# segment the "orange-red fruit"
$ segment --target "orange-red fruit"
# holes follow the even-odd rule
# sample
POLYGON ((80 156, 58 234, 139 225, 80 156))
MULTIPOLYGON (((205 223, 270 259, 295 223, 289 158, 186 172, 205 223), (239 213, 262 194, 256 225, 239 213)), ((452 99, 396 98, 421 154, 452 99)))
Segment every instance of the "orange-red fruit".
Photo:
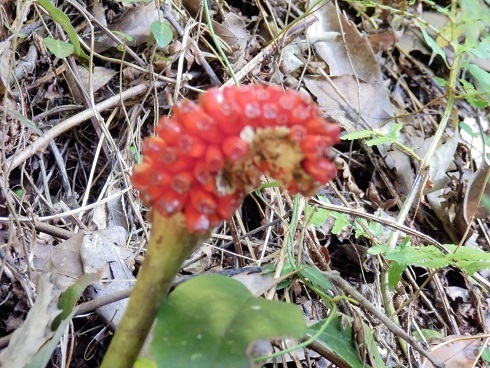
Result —
POLYGON ((219 143, 221 140, 223 135, 215 121, 202 107, 192 102, 186 101, 185 108, 177 109, 176 117, 184 127, 186 132, 189 134, 195 135, 208 142, 213 143, 219 143))
POLYGON ((235 194, 223 196, 217 198, 217 208, 216 212, 221 218, 226 219, 232 215, 239 207, 241 204, 241 197, 235 194))
POLYGON ((187 206, 184 211, 185 220, 186 226, 191 232, 203 232, 208 230, 212 226, 210 216, 201 212, 197 211, 193 206, 187 206))
POLYGON ((187 196, 179 194, 172 189, 168 188, 167 190, 164 190, 160 197, 157 198, 152 204, 153 207, 165 216, 169 216, 176 213, 181 211, 184 207, 187 200, 187 196))
POLYGON ((179 150, 179 155, 195 158, 201 157, 204 153, 206 149, 206 145, 201 139, 191 135, 186 134, 182 134, 179 138, 177 142, 177 146, 179 150))
POLYGON ((336 169, 333 163, 327 159, 323 158, 324 159, 310 160, 306 159, 303 163, 303 166, 306 172, 310 174, 317 182, 325 183, 333 179, 336 175, 336 169))
POLYGON ((170 144, 175 144, 182 133, 182 126, 175 121, 165 116, 165 117, 160 118, 158 123, 155 129, 155 133, 160 137, 170 144))
POLYGON ((224 139, 221 145, 221 148, 226 158, 230 159, 232 161, 237 161, 246 155, 249 148, 248 144, 244 141, 238 136, 231 136, 224 139))
POLYGON ((209 146, 205 154, 204 161, 206 167, 209 172, 213 174, 217 174, 225 165, 225 158, 222 152, 219 147, 213 145, 209 146))
POLYGON ((226 93, 214 87, 204 94, 200 96, 199 104, 203 109, 216 123, 218 127, 224 134, 229 135, 238 134, 243 127, 239 123, 240 119, 243 115, 243 111, 240 111, 234 101, 234 97, 236 93, 235 88, 224 89, 228 92, 225 98, 225 94, 226 93))
POLYGON ((196 210, 207 215, 214 214, 216 210, 216 202, 213 195, 205 190, 199 189, 194 189, 190 194, 190 201, 196 210))
MULTIPOLYGON (((340 140, 340 127, 323 119, 320 108, 299 92, 292 90, 285 91, 277 86, 248 85, 230 87, 222 89, 213 88, 199 97, 198 102, 186 101, 179 102, 174 108, 172 117, 161 117, 155 131, 158 136, 145 139, 143 146, 144 162, 134 167, 132 179, 134 187, 141 190, 141 199, 165 216, 170 216, 178 212, 184 213, 186 225, 191 232, 203 232, 227 218, 240 206, 246 190, 260 184, 260 173, 266 173, 283 182, 291 193, 311 194, 315 187, 332 179, 336 174, 335 166, 328 160, 328 154, 332 145, 340 140), (277 155, 281 160, 305 158, 300 162, 269 162, 264 158, 273 156, 259 154, 277 127, 286 127, 290 130, 285 138, 283 129, 277 130, 279 139, 290 141, 278 147, 290 147, 294 150, 301 149, 302 155, 277 155), (259 139, 253 140, 262 132, 267 132, 259 139)), ((271 137, 271 144, 276 144, 275 137, 271 137)))
POLYGON ((173 177, 171 184, 171 188, 176 192, 180 194, 182 194, 188 192, 192 185, 194 181, 193 175, 189 172, 181 172, 173 177))

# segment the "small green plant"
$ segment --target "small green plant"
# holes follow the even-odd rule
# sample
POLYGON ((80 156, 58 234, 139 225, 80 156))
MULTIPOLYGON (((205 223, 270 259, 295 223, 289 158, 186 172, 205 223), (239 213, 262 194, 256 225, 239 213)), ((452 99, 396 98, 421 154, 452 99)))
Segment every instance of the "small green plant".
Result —
POLYGON ((383 130, 379 129, 369 130, 362 130, 353 132, 346 134, 341 137, 342 140, 348 140, 367 139, 365 143, 369 146, 375 146, 385 144, 390 144, 396 147, 410 156, 416 160, 420 162, 422 159, 414 152, 414 148, 410 148, 404 145, 401 140, 400 132, 402 128, 402 124, 398 123, 393 123, 388 131, 383 130))
POLYGON ((69 55, 72 53, 85 60, 89 59, 88 55, 84 52, 78 39, 78 36, 67 15, 65 14, 48 0, 38 0, 39 4, 45 9, 53 20, 60 25, 66 33, 70 41, 70 43, 55 40, 51 38, 45 38, 46 47, 56 56, 61 58, 69 55), (67 54, 68 50, 72 50, 70 54, 67 54))
POLYGON ((490 253, 481 250, 476 248, 466 247, 459 247, 453 244, 444 244, 443 246, 447 251, 445 252, 439 248, 433 245, 423 246, 412 246, 407 236, 402 243, 395 248, 391 248, 384 245, 373 247, 368 250, 368 254, 377 255, 383 254, 384 258, 392 262, 389 273, 390 287, 394 288, 400 280, 403 271, 409 266, 417 266, 437 269, 449 266, 456 267, 463 271, 470 276, 477 271, 490 268, 490 253))

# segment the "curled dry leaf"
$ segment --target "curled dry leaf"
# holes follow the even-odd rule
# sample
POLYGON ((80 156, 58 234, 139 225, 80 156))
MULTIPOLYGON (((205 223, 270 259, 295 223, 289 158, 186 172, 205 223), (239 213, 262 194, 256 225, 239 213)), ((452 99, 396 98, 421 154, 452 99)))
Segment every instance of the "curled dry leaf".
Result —
MULTIPOLYGON (((117 37, 122 40, 121 42, 133 47, 138 46, 148 41, 151 31, 150 25, 154 22, 164 18, 162 11, 157 9, 156 2, 152 1, 148 3, 142 3, 127 10, 124 13, 118 20, 112 23, 107 26, 111 31, 115 32, 117 37), (124 34, 125 39, 123 41, 122 39, 124 34)), ((118 44, 106 34, 104 32, 101 36, 96 38, 95 51, 99 53, 113 47, 117 47, 118 44)))

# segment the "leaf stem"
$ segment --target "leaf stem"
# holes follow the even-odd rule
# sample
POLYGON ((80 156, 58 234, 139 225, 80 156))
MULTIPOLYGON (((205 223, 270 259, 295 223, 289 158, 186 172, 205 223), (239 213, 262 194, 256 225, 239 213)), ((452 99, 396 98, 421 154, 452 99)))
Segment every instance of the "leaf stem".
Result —
POLYGON ((165 218, 155 211, 152 220, 152 230, 143 265, 138 274, 137 281, 130 298, 129 303, 122 320, 114 336, 100 368, 131 368, 139 354, 141 349, 155 318, 158 307, 166 298, 175 276, 180 270, 183 263, 201 242, 205 235, 201 234, 191 234, 186 228, 180 215, 175 215, 170 218, 165 218))

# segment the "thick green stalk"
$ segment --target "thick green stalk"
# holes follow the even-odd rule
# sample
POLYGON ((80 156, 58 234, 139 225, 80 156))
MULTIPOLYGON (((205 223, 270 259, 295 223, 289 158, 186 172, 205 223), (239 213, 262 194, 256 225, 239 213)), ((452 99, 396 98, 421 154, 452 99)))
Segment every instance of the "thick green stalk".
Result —
POLYGON ((132 368, 135 361, 138 356, 153 323, 159 306, 166 298, 175 276, 180 270, 183 263, 190 255, 196 247, 200 245, 204 234, 191 234, 187 229, 180 214, 169 218, 164 218, 155 211, 153 214, 151 235, 144 261, 138 275, 136 284, 132 292, 127 309, 102 362, 101 368, 132 368))

